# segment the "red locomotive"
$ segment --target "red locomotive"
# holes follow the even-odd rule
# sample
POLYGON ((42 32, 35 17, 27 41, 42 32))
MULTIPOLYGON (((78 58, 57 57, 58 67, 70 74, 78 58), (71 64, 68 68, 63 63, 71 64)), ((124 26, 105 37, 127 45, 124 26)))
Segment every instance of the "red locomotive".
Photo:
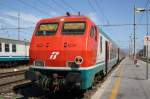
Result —
POLYGON ((69 89, 78 88, 83 90, 86 89, 90 88, 94 82, 94 78, 105 75, 111 68, 114 64, 115 64, 120 60, 119 53, 119 49, 109 37, 87 17, 83 16, 61 16, 63 17, 59 17, 44 19, 40 20, 37 24, 34 32, 33 35, 30 46, 30 51, 29 55, 30 59, 31 67, 27 74, 27 77, 33 81, 39 80, 39 85, 44 88, 49 89, 52 91, 55 89, 65 88, 69 89))
POLYGON ((59 17, 48 19, 44 19, 38 22, 36 29, 32 38, 30 49, 30 59, 31 63, 41 62, 43 64, 47 67, 68 67, 69 63, 75 62, 81 66, 79 67, 88 67, 94 65, 96 62, 97 48, 99 36, 99 34, 98 30, 96 26, 92 21, 85 17, 81 16, 69 16, 71 17, 65 16, 67 17, 59 17), (92 33, 90 33, 91 31, 91 25, 92 27, 92 33))

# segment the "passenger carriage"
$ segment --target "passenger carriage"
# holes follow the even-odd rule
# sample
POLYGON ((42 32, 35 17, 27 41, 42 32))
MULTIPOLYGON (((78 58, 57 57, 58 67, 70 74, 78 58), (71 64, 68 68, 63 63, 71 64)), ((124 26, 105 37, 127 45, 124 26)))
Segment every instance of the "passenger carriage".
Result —
POLYGON ((29 63, 29 42, 25 41, 16 40, 12 39, 0 38, 0 67, 8 67, 15 66, 19 64, 25 64, 29 63))

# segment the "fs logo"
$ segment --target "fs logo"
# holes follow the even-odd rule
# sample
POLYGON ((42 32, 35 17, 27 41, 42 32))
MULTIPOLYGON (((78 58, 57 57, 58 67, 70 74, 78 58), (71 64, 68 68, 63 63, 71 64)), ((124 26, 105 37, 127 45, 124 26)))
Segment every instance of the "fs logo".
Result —
POLYGON ((50 58, 51 60, 55 60, 56 58, 59 54, 59 52, 55 52, 55 51, 51 53, 50 58))

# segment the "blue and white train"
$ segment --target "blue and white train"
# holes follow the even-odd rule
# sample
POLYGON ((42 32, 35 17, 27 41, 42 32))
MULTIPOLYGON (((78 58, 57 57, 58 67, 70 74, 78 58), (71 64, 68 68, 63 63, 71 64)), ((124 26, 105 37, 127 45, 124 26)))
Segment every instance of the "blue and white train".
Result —
POLYGON ((12 39, 0 38, 0 67, 7 67, 16 66, 20 64, 20 65, 23 64, 27 64, 29 61, 29 42, 25 41, 17 40, 12 39))

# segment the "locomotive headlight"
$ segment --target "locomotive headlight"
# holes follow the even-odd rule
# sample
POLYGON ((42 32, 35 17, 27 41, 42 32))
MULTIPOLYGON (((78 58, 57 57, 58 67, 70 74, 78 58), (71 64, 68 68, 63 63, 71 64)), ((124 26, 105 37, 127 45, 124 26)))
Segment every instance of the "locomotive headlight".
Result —
POLYGON ((83 58, 80 56, 76 56, 74 60, 75 63, 79 65, 83 63, 83 58))

